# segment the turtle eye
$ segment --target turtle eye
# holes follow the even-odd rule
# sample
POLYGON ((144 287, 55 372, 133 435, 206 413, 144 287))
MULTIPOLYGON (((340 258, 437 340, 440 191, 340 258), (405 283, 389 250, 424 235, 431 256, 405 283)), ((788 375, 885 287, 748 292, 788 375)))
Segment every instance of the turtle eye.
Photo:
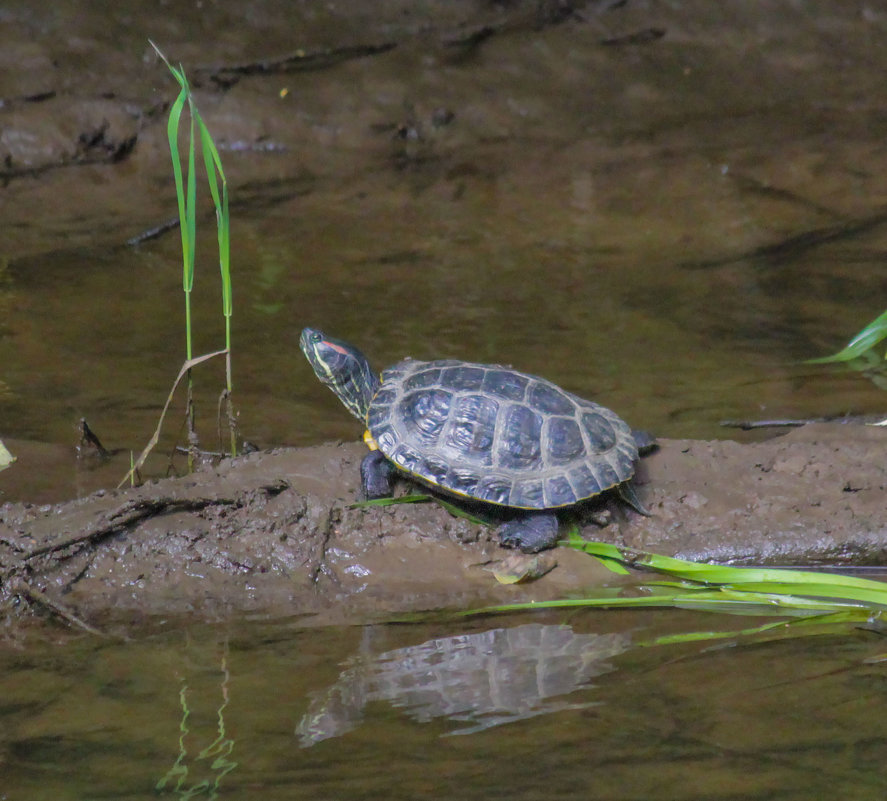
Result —
POLYGON ((317 343, 321 342, 323 338, 321 334, 315 331, 311 333, 310 340, 313 343, 317 343))

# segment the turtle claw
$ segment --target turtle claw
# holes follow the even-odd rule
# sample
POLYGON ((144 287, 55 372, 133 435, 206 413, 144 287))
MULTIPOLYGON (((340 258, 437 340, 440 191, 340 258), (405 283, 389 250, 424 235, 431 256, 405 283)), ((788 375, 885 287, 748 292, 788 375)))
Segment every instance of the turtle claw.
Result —
POLYGON ((653 515, 644 505, 639 498, 630 480, 621 484, 617 487, 616 491, 621 500, 640 514, 649 517, 653 515))
POLYGON ((514 519, 505 523, 500 527, 498 532, 501 545, 505 547, 518 549, 526 553, 535 553, 555 546, 558 541, 558 520, 556 515, 552 513, 541 513, 537 514, 528 514, 514 519))

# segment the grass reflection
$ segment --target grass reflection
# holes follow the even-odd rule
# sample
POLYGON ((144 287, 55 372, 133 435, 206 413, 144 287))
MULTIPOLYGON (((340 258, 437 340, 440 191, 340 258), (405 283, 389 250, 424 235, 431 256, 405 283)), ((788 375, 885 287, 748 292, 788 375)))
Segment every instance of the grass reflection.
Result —
POLYGON ((228 683, 230 678, 227 663, 227 655, 222 656, 220 668, 222 679, 219 685, 222 701, 217 710, 216 738, 209 745, 199 751, 193 759, 189 759, 187 740, 191 732, 188 723, 191 713, 188 703, 188 680, 183 679, 179 694, 182 715, 179 728, 179 753, 172 767, 154 786, 157 791, 169 790, 182 799, 192 799, 204 795, 211 800, 217 798, 223 778, 239 764, 229 758, 235 746, 235 740, 227 736, 225 725, 224 712, 229 703, 228 683), (209 777, 198 781, 190 776, 193 771, 209 771, 209 777))

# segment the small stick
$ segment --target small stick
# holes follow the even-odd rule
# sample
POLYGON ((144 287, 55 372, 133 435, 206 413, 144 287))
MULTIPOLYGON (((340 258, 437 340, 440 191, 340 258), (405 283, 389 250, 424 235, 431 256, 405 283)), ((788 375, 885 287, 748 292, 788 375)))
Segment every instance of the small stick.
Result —
POLYGON ((73 626, 99 637, 108 638, 108 635, 85 622, 57 602, 51 599, 44 593, 27 584, 24 580, 19 579, 12 585, 11 590, 16 594, 24 597, 31 602, 47 609, 73 626))
POLYGON ((802 419, 776 419, 752 421, 742 420, 724 420, 720 422, 720 426, 739 428, 745 430, 772 427, 801 427, 809 424, 824 423, 855 424, 865 424, 872 420, 871 416, 846 414, 842 415, 802 419))
POLYGON ((760 428, 775 427, 800 427, 812 423, 827 422, 826 418, 813 418, 809 419, 783 419, 761 420, 754 421, 750 420, 724 420, 720 422, 720 426, 727 427, 738 428, 744 430, 751 430, 760 428))
POLYGON ((180 223, 178 217, 174 217, 158 225, 148 229, 126 240, 126 245, 131 246, 135 246, 147 241, 159 238, 164 234, 179 227, 180 223))

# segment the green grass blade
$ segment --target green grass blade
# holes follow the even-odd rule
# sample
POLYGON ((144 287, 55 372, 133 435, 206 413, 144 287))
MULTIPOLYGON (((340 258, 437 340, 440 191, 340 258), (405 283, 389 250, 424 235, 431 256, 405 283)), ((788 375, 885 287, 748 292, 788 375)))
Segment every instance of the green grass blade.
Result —
POLYGON ((663 596, 648 597, 642 596, 633 597, 605 597, 558 599, 535 602, 523 602, 490 606, 466 611, 460 614, 467 616, 492 613, 546 609, 611 608, 627 608, 674 607, 670 599, 663 596))
POLYGON ((193 112, 190 117, 188 159, 187 191, 186 210, 186 221, 188 232, 188 241, 189 247, 186 256, 186 267, 183 273, 183 289, 187 294, 193 289, 195 268, 196 222, 196 177, 194 132, 195 126, 193 112))
POLYGON ((198 122, 201 139, 201 145, 206 173, 213 202, 218 213, 221 209, 221 197, 218 186, 218 176, 224 184, 225 180, 217 150, 207 128, 202 119, 198 115, 198 122))
POLYGON ((812 581, 808 583, 786 582, 771 582, 748 582, 740 586, 743 592, 769 593, 780 595, 802 595, 806 597, 839 599, 867 607, 876 606, 887 608, 887 585, 871 590, 843 586, 832 584, 822 584, 812 581))
POLYGON ((488 522, 458 506, 438 497, 432 496, 432 500, 448 512, 451 516, 467 520, 478 525, 488 525, 488 522))
POLYGON ((223 301, 223 314, 229 318, 233 312, 232 293, 230 269, 230 232, 227 182, 218 151, 203 121, 198 116, 205 167, 210 189, 216 211, 218 230, 218 242, 223 301), (218 185, 221 180, 221 193, 218 185))
POLYGON ((682 587, 670 588, 657 586, 649 588, 649 594, 633 595, 621 595, 621 588, 602 588, 589 597, 527 602, 488 607, 471 611, 475 614, 495 612, 569 608, 677 608, 698 611, 737 614, 749 616, 769 616, 775 614, 783 616, 807 616, 848 611, 857 611, 867 617, 871 614, 871 609, 858 603, 841 600, 808 599, 792 595, 735 590, 728 588, 713 588, 705 586, 687 589, 682 587))
POLYGON ((185 195, 183 174, 178 145, 180 120, 188 94, 187 87, 183 87, 170 110, 167 128, 169 145, 172 158, 173 173, 178 205, 183 258, 184 271, 187 272, 187 266, 188 255, 191 251, 190 230, 187 225, 186 193, 185 195))
POLYGON ((865 604, 840 598, 831 600, 808 598, 792 594, 769 593, 721 587, 703 591, 692 591, 675 597, 675 605, 687 609, 695 608, 710 611, 728 612, 732 614, 799 614, 824 613, 844 610, 849 608, 870 610, 865 604))
POLYGON ((711 584, 728 584, 734 587, 759 582, 769 582, 793 586, 797 592, 802 593, 804 585, 820 587, 827 585, 841 588, 842 597, 869 602, 869 592, 884 599, 887 589, 886 583, 868 579, 834 574, 776 568, 748 568, 698 563, 652 553, 620 548, 610 543, 584 542, 580 544, 572 542, 568 544, 592 555, 621 561, 630 566, 647 568, 666 573, 674 577, 711 584))
POLYGON ((868 621, 868 615, 860 610, 853 610, 849 612, 842 611, 784 621, 769 622, 758 626, 732 631, 703 631, 659 636, 647 641, 636 643, 640 647, 651 647, 702 641, 751 637, 759 639, 759 635, 771 632, 780 633, 779 638, 792 637, 802 634, 823 635, 846 630, 846 626, 863 624, 868 621))
MULTIPOLYGON (((220 267, 222 281, 223 311, 225 317, 230 319, 233 314, 233 295, 230 265, 230 235, 229 202, 227 182, 223 181, 222 188, 222 204, 218 231, 220 267)), ((230 340, 227 345, 230 347, 230 340)), ((228 336, 230 337, 230 328, 228 336)))
MULTIPOLYGON (((613 573, 619 575, 630 575, 630 570, 624 566, 620 560, 614 560, 601 556, 589 554, 599 562, 604 568, 613 573)), ((578 524, 573 524, 568 527, 567 532, 568 538, 566 542, 561 541, 559 544, 573 547, 582 550, 585 541, 581 536, 578 524)))
POLYGON ((181 118, 186 100, 191 105, 190 89, 183 68, 175 69, 153 43, 151 43, 181 87, 180 91, 170 110, 167 128, 178 206, 183 259, 183 286, 185 297, 186 357, 189 361, 193 357, 192 344, 190 294, 194 284, 196 228, 196 196, 194 134, 194 117, 191 113, 188 155, 188 173, 186 179, 183 173, 178 143, 181 118))
POLYGON ((421 503, 433 500, 431 496, 424 494, 410 494, 394 498, 379 498, 361 501, 350 504, 348 508, 357 508, 383 506, 388 506, 411 503, 421 503))
POLYGON ((887 337, 887 311, 885 311, 863 329, 840 351, 830 356, 805 360, 809 364, 846 362, 858 357, 876 345, 887 337))

